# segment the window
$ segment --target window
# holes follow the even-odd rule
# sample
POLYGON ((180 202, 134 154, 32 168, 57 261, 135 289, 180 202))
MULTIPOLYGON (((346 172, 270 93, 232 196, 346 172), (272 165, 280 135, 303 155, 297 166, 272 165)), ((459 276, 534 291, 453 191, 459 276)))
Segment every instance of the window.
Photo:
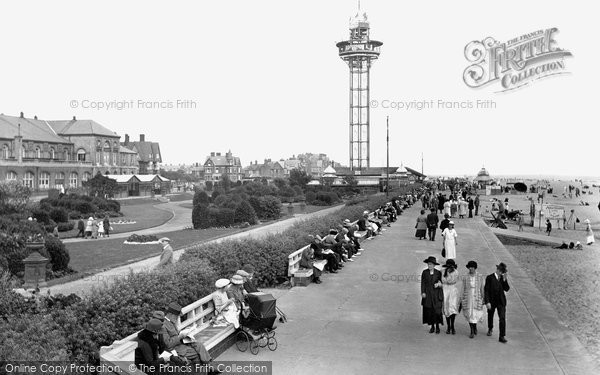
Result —
POLYGON ((2 149, 2 158, 4 159, 8 159, 9 157, 9 149, 7 145, 4 145, 2 149))
POLYGON ((86 151, 83 149, 79 149, 77 152, 77 161, 81 162, 85 162, 86 160, 86 151))
POLYGON ((17 176, 16 172, 12 171, 10 171, 6 173, 6 180, 9 181, 15 181, 17 180, 17 176))
POLYGON ((25 146, 22 146, 21 149, 21 157, 23 158, 27 157, 26 156, 25 146))
POLYGON ((65 182, 65 174, 62 172, 57 172, 55 176, 55 186, 58 188, 64 186, 65 182))
POLYGON ((70 154, 68 149, 66 147, 63 151, 64 155, 64 160, 69 161, 70 159, 70 154))
POLYGON ((219 173, 219 168, 215 168, 215 173, 219 173))
POLYGON ((100 158, 101 156, 99 151, 97 151, 96 154, 96 165, 100 165, 100 160, 101 160, 100 158))
POLYGON ((87 180, 91 179, 91 173, 89 172, 84 172, 82 179, 82 183, 84 181, 89 181, 87 180))
POLYGON ((38 188, 41 189, 49 189, 50 185, 50 176, 48 172, 42 172, 39 174, 38 183, 38 188))
POLYGON ((23 179, 23 185, 30 188, 33 188, 34 174, 31 172, 26 172, 23 179))
POLYGON ((113 165, 118 165, 118 162, 117 153, 113 152, 112 161, 113 161, 113 165))
POLYGON ((50 148, 50 157, 51 159, 55 159, 55 152, 54 148, 50 148))
POLYGON ((35 150, 35 158, 39 159, 40 157, 41 159, 41 149, 38 147, 36 147, 35 150))
POLYGON ((77 187, 78 181, 78 174, 75 172, 71 172, 70 175, 69 182, 69 186, 72 187, 77 187))

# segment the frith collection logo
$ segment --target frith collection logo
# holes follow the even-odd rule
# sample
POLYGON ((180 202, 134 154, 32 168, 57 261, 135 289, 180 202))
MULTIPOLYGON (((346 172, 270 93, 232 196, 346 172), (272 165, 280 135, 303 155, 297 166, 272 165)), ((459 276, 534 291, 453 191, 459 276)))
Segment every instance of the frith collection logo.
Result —
POLYGON ((463 79, 467 86, 477 88, 496 82, 500 83, 501 88, 498 92, 513 90, 526 85, 538 79, 567 73, 564 59, 573 55, 569 51, 559 48, 554 38, 558 31, 557 27, 544 30, 539 30, 520 36, 503 43, 498 42, 494 38, 489 37, 481 41, 474 41, 466 45, 464 53, 467 60, 473 64, 466 68, 463 74, 463 79))

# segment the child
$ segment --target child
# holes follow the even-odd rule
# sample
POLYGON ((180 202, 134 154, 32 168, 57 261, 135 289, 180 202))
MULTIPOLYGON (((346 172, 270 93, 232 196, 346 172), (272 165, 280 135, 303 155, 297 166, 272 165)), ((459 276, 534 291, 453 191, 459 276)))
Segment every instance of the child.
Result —
POLYGON ((552 229, 552 225, 549 219, 547 219, 546 222, 546 232, 549 237, 552 229))

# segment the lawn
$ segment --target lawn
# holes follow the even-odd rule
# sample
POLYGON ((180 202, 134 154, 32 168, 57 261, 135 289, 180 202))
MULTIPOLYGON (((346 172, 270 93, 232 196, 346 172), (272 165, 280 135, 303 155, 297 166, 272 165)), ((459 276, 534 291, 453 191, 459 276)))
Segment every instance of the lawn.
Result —
MULTIPOLYGON (((112 234, 135 231, 155 227, 164 224, 173 217, 173 212, 159 208, 162 203, 158 203, 153 200, 140 199, 137 201, 146 201, 145 204, 121 205, 121 212, 125 215, 122 217, 114 218, 110 218, 111 223, 121 220, 125 220, 136 221, 132 224, 111 224, 113 229, 110 233, 112 234)), ((78 231, 75 223, 75 229, 71 230, 71 231, 59 233, 59 238, 73 238, 77 235, 78 231)))
MULTIPOLYGON (((80 273, 98 272, 107 269, 119 266, 156 255, 160 254, 163 248, 159 245, 124 245, 125 238, 105 239, 91 240, 65 244, 70 252, 71 260, 69 264, 72 268, 80 273)), ((182 230, 171 232, 160 233, 161 237, 169 237, 172 241, 172 245, 175 250, 194 244, 236 233, 243 230, 236 228, 230 228, 224 229, 221 228, 217 229, 195 230, 182 230)))
POLYGON ((598 318, 600 314, 600 254, 592 250, 564 250, 503 237, 502 242, 529 275, 543 295, 553 306, 562 320, 575 334, 599 364, 600 362, 600 322, 598 318))

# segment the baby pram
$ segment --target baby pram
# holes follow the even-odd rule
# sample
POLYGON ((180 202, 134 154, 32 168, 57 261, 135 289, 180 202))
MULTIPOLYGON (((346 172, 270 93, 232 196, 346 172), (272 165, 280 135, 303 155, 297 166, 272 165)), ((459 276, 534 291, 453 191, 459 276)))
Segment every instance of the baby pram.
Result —
POLYGON ((248 293, 246 301, 249 307, 249 313, 247 317, 240 316, 240 329, 237 334, 236 339, 236 345, 238 349, 243 352, 249 348, 251 353, 256 355, 261 347, 267 347, 272 351, 276 350, 278 345, 275 336, 275 328, 274 323, 277 318, 276 305, 276 299, 270 294, 259 292, 254 293, 248 293))

